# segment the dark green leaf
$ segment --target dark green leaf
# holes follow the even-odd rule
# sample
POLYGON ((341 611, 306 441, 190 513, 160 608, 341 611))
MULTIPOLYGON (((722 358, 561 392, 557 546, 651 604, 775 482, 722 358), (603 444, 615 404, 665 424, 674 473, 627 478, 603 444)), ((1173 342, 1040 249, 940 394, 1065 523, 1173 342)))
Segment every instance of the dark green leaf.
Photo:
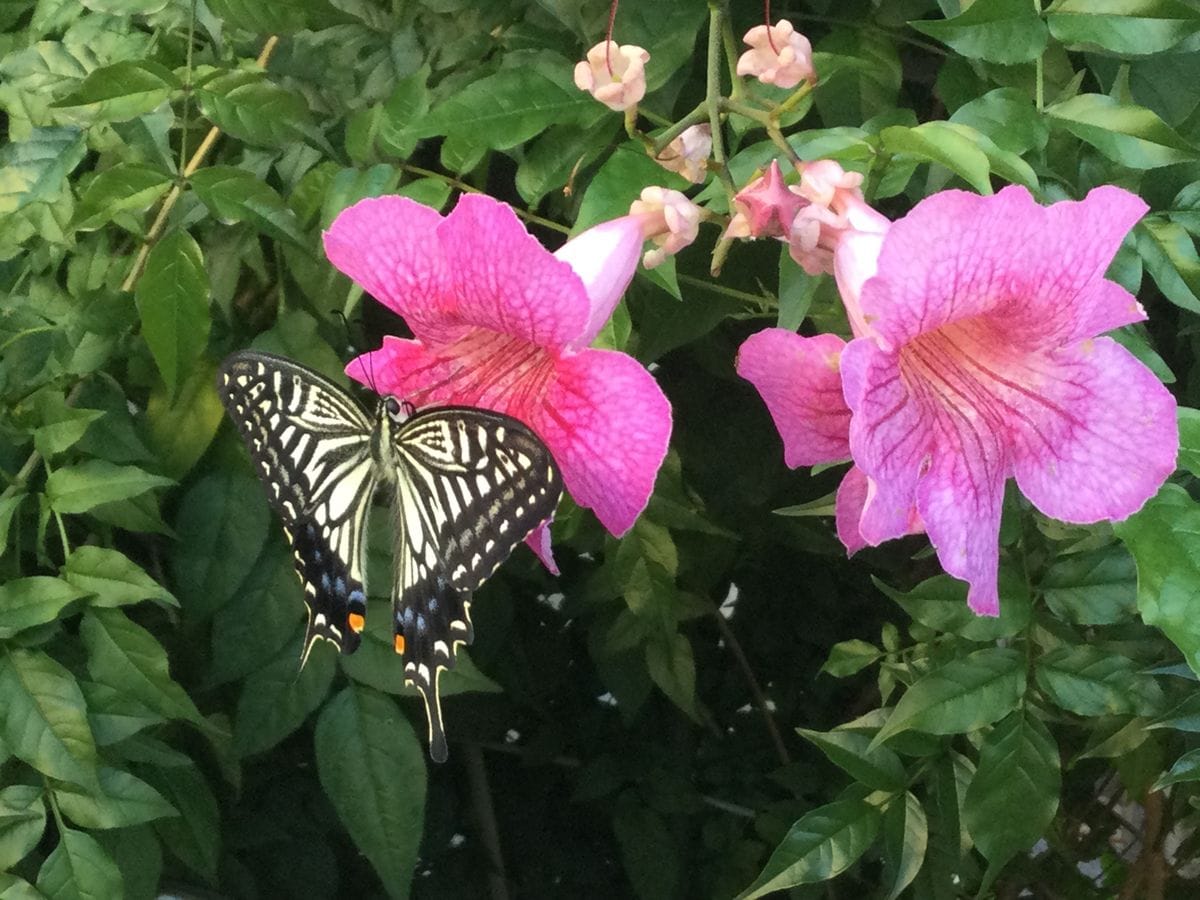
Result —
POLYGON ((696 717, 695 681, 696 677, 695 664, 691 644, 685 635, 676 633, 659 639, 652 640, 646 644, 646 665, 652 680, 676 706, 692 717, 696 717))
POLYGON ((883 652, 872 644, 857 639, 836 643, 831 649, 828 657, 820 671, 839 678, 852 675, 882 658, 883 652))
POLYGON ((1108 96, 1096 94, 1082 94, 1047 108, 1046 113, 1052 122, 1094 147, 1113 161, 1133 169, 1149 169, 1200 159, 1200 154, 1194 146, 1167 125, 1156 113, 1142 106, 1121 103, 1108 96))
POLYGON ((309 28, 321 28, 345 18, 326 0, 210 0, 208 5, 217 16, 228 24, 261 34, 290 34, 309 28))
POLYGON ((136 699, 124 693, 118 688, 85 680, 80 686, 87 703, 89 721, 97 743, 102 746, 113 744, 122 741, 141 730, 165 721, 163 717, 136 699))
POLYGON ((145 768, 142 776, 180 812, 178 817, 155 820, 154 826, 167 849, 194 871, 203 876, 210 882, 215 882, 222 835, 220 816, 217 802, 206 779, 194 764, 179 766, 145 768))
POLYGON ((83 81, 76 90, 51 105, 56 108, 81 107, 93 107, 91 111, 97 121, 118 122, 129 120, 153 110, 165 101, 181 84, 171 71, 157 63, 147 60, 124 60, 93 70, 83 81))
POLYGON ((876 587, 897 603, 916 621, 936 631, 957 634, 972 641, 987 642, 1017 634, 1027 626, 1031 615, 1031 602, 1023 578, 1006 566, 1001 568, 999 580, 1000 617, 983 617, 975 615, 966 603, 967 588, 966 584, 949 576, 941 575, 928 579, 906 593, 901 593, 875 578, 876 587))
POLYGON ((203 356, 184 374, 177 390, 172 391, 164 384, 156 385, 152 391, 146 409, 149 443, 156 453, 162 470, 170 476, 181 479, 187 474, 207 450, 224 418, 224 411, 215 388, 216 363, 203 356))
POLYGON ((810 811, 794 824, 751 886, 739 895, 739 900, 747 900, 798 885, 826 881, 848 868, 864 853, 874 840, 881 821, 881 814, 876 807, 860 799, 846 799, 810 811))
POLYGON ((981 853, 990 861, 998 863, 1031 846, 1047 829, 1058 808, 1061 779, 1058 749, 1051 734, 1039 720, 1025 713, 1017 712, 997 724, 985 738, 981 748, 979 766, 967 790, 963 805, 964 822, 981 853))
POLYGON ((1186 469, 1194 475, 1200 476, 1200 410, 1193 409, 1185 406, 1179 406, 1177 411, 1180 439, 1180 448, 1178 462, 1179 467, 1186 469))
POLYGON ((76 128, 33 128, 25 140, 10 142, 0 148, 0 216, 11 214, 35 203, 48 203, 56 201, 62 193, 66 176, 70 174, 83 158, 86 148, 83 134, 76 128))
POLYGON ((1062 557, 1049 567, 1039 587, 1051 609, 1062 619, 1080 625, 1100 625, 1128 621, 1136 612, 1136 570, 1131 555, 1120 544, 1100 549, 1062 557))
POLYGON ((978 650, 960 659, 954 659, 925 674, 906 691, 873 742, 876 746, 891 736, 910 729, 932 734, 952 734, 972 731, 1003 718, 1015 707, 1025 690, 1025 662, 1023 654, 1014 649, 993 647, 978 650))
POLYGON ((32 576, 12 580, 0 585, 0 638, 9 638, 23 630, 54 621, 58 618, 61 611, 89 592, 58 578, 43 576, 32 576))
POLYGON ((1192 312, 1200 312, 1200 260, 1193 240, 1184 227, 1174 222, 1146 218, 1135 232, 1138 252, 1158 287, 1171 303, 1192 312))
POLYGON ((85 545, 75 549, 67 559, 62 569, 62 577, 72 585, 95 596, 89 601, 91 606, 112 607, 128 605, 151 599, 173 606, 179 606, 173 595, 147 574, 141 567, 117 550, 91 545, 85 545))
POLYGON ((1187 782, 1200 781, 1200 749, 1194 749, 1185 753, 1174 763, 1169 771, 1160 776, 1153 786, 1153 790, 1161 790, 1171 785, 1187 782))
POLYGON ((289 241, 301 249, 310 250, 311 241, 300 226, 296 216, 272 187, 247 171, 229 166, 214 166, 199 170, 190 178, 189 183, 206 206, 223 222, 246 222, 262 233, 277 240, 289 241))
POLYGON ((1048 10, 1047 20, 1051 34, 1061 43, 1086 45, 1124 56, 1134 56, 1160 53, 1171 48, 1200 31, 1200 11, 1185 2, 1174 0, 1060 0, 1048 10))
POLYGON ((45 900, 45 896, 25 880, 6 872, 0 872, 0 900, 45 900))
POLYGON ((171 719, 184 719, 203 727, 207 724, 188 695, 170 676, 166 652, 157 639, 148 631, 132 621, 120 609, 93 608, 85 612, 79 631, 88 650, 88 670, 94 679, 110 686, 119 688, 155 711, 171 719))
POLYGON ((895 900, 913 881, 923 866, 928 845, 929 831, 926 813, 917 797, 911 792, 906 792, 901 803, 898 799, 888 807, 884 817, 883 826, 885 871, 889 876, 890 888, 885 900, 895 900))
POLYGON ((1129 548, 1137 562, 1138 576, 1138 609, 1146 624, 1159 628, 1181 651, 1192 670, 1200 674, 1200 591, 1195 590, 1200 581, 1200 508, 1181 487, 1167 483, 1138 513, 1114 525, 1117 534, 1129 548))
POLYGON ((0 661, 0 735, 9 752, 50 777, 87 786, 96 783, 96 746, 86 717, 84 700, 78 684, 69 671, 50 657, 38 651, 10 649, 0 661))
POLYGON ((135 297, 142 325, 142 333, 168 389, 173 393, 204 351, 211 325, 208 276, 204 268, 203 254, 194 239, 184 229, 176 229, 158 242, 151 251, 136 289, 135 297))
POLYGON ((426 785, 424 750, 412 729, 390 699, 363 687, 344 688, 324 709, 318 721, 315 736, 317 769, 324 789, 355 844, 373 865, 390 897, 408 898, 423 826, 426 785))
POLYGON ((837 730, 821 732, 798 728, 797 732, 820 749, 828 759, 860 783, 874 789, 894 793, 903 790, 908 780, 904 767, 897 755, 886 747, 871 747, 871 738, 864 734, 847 730, 837 730))
POLYGON ((304 668, 300 669, 300 646, 298 642, 288 646, 268 665, 248 677, 245 681, 238 704, 234 728, 234 748, 240 756, 245 757, 270 749, 297 729, 322 703, 328 695, 336 668, 336 654, 331 646, 314 647, 304 668))
POLYGON ((975 190, 983 194, 992 194, 988 156, 971 140, 949 123, 941 122, 927 122, 914 127, 894 126, 883 129, 879 134, 883 150, 892 155, 907 156, 921 162, 930 162, 942 165, 961 177, 975 190))
POLYGON ((77 825, 91 829, 108 829, 135 825, 161 818, 179 815, 177 811, 152 787, 128 772, 102 765, 99 770, 99 789, 88 791, 76 787, 60 786, 54 793, 61 811, 77 825))
POLYGON ((168 191, 172 181, 172 176, 148 165, 122 162, 100 173, 88 184, 76 212, 74 223, 76 228, 83 231, 94 230, 106 224, 119 214, 127 212, 142 213, 168 191))
POLYGON ((679 888, 681 854, 677 839, 660 813, 646 805, 645 801, 630 790, 619 798, 613 818, 613 830, 620 848, 625 870, 638 897, 648 900, 676 896, 679 888))
POLYGON ((1083 716, 1128 715, 1152 715, 1162 710, 1163 694, 1153 677, 1139 672, 1135 663, 1130 659, 1095 646, 1084 645, 1055 649, 1038 660, 1035 672, 1036 683, 1050 701, 1070 712, 1083 716))
POLYGON ((66 828, 60 830, 59 843, 46 859, 38 874, 37 887, 50 900, 112 900, 123 895, 123 882, 117 866, 94 838, 83 832, 66 828))
POLYGON ((160 896, 160 883, 163 865, 161 845, 152 828, 148 826, 135 826, 129 828, 115 829, 98 833, 95 837, 114 860, 120 870, 124 884, 124 900, 157 900, 160 896))
POLYGON ((46 483, 46 495, 53 509, 62 514, 87 512, 102 504, 138 496, 153 488, 172 484, 171 479, 149 473, 135 466, 118 466, 103 460, 93 459, 82 463, 57 469, 48 476, 46 483))
POLYGON ((0 870, 9 871, 39 843, 45 830, 46 812, 43 789, 39 786, 13 784, 0 789, 0 870))
POLYGON ((998 146, 1012 153, 1022 154, 1030 150, 1041 150, 1046 146, 1050 130, 1030 97, 1025 93, 1014 88, 997 88, 958 108, 950 118, 950 122, 968 125, 990 138, 998 146))
POLYGON ((914 28, 944 42, 963 56, 1008 65, 1031 61, 1039 57, 1046 48, 1048 37, 1047 29, 1036 8, 1024 0, 975 0, 960 14, 944 21, 913 21, 909 23, 914 28))
POLYGON ((206 116, 223 131, 238 139, 255 146, 282 149, 298 141, 306 140, 319 146, 325 142, 323 136, 315 124, 306 101, 300 94, 289 91, 261 78, 238 83, 227 91, 208 89, 218 87, 211 82, 203 89, 197 90, 197 97, 206 116))

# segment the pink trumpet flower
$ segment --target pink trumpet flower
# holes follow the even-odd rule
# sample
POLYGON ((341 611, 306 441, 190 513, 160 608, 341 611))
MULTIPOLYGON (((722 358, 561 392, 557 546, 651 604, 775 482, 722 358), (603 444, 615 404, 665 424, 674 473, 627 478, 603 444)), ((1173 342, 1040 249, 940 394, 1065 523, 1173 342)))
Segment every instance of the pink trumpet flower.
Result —
MULTIPOLYGON (((483 195, 464 195, 448 216, 404 198, 389 196, 363 200, 339 214, 323 238, 329 260, 388 307, 404 317, 415 338, 386 337, 381 348, 354 359, 346 371, 352 377, 418 405, 463 404, 504 412, 529 424, 548 446, 560 467, 566 487, 579 505, 593 509, 604 527, 618 536, 629 529, 646 504, 666 450, 671 428, 670 404, 646 369, 625 353, 589 348, 633 276, 643 241, 640 223, 626 216, 582 232, 553 255, 531 237, 508 206, 483 195)), ((550 568, 548 537, 544 531, 529 540, 550 568)))
POLYGON ((1125 234, 1148 208, 1137 196, 1115 187, 1099 187, 1082 200, 1040 207, 1025 188, 1009 187, 989 198, 951 190, 926 199, 884 232, 877 254, 860 254, 839 270, 838 257, 854 240, 834 247, 834 265, 856 336, 837 356, 779 352, 778 343, 811 342, 816 339, 753 336, 740 351, 739 370, 760 388, 787 444, 805 431, 849 414, 848 447, 855 464, 839 492, 838 528, 847 547, 878 543, 924 527, 946 571, 969 582, 968 603, 979 614, 998 614, 998 533, 1005 480, 1011 475, 1028 499, 1045 514, 1074 524, 1123 519, 1138 510, 1174 469, 1178 440, 1174 399, 1156 377, 1120 345, 1100 333, 1146 318, 1132 294, 1103 276, 1125 234), (770 359, 793 368, 791 378, 803 386, 837 368, 844 397, 799 407, 782 386, 783 372, 763 376, 770 359))

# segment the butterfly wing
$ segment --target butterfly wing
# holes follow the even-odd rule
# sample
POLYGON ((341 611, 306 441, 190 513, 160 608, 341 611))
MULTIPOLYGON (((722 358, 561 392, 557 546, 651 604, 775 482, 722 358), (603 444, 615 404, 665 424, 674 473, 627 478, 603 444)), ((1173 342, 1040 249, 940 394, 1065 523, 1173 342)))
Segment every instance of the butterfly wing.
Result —
POLYGON ((349 393, 311 369, 280 357, 246 350, 227 357, 218 372, 218 392, 252 457, 271 506, 279 513, 293 548, 296 567, 304 587, 309 616, 301 666, 318 637, 330 640, 347 654, 357 648, 365 619, 366 601, 362 553, 364 528, 377 478, 371 452, 372 422, 349 393))
POLYGON ((420 691, 427 711, 431 757, 444 762, 446 749, 438 691, 439 671, 454 667, 457 646, 474 638, 469 613, 471 592, 478 588, 526 537, 551 517, 562 494, 561 476, 548 449, 527 426, 508 416, 480 409, 447 407, 422 410, 403 424, 396 435, 395 568, 393 607, 396 651, 404 654, 405 675, 420 691))

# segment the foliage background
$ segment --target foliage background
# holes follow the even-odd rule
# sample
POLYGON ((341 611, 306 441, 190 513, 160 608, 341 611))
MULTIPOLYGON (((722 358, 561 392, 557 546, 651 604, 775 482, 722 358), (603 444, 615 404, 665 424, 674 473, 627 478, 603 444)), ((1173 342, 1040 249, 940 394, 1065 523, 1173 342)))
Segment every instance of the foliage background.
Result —
MULTIPOLYGON (((370 637, 352 658, 321 647, 297 677, 303 606, 286 545, 212 388, 215 365, 228 351, 248 345, 283 353, 335 375, 349 354, 405 327, 336 273, 321 256, 318 234, 345 205, 394 190, 441 207, 461 188, 483 190, 531 213, 531 227, 553 247, 565 231, 624 213, 643 185, 686 186, 652 162, 615 115, 572 86, 571 67, 604 33, 608 5, 594 0, 0 0, 0 396, 0 892, 6 897, 151 897, 160 886, 227 896, 566 897, 721 898, 791 887, 793 897, 1194 897, 1200 656, 1200 438, 1196 413, 1183 408, 1181 471, 1141 513, 1120 526, 1068 527, 1043 519, 1012 493, 1003 525, 1002 617, 976 620, 919 536, 846 558, 825 515, 839 472, 788 472, 765 408, 731 369, 739 341, 763 325, 845 331, 830 278, 807 279, 775 241, 736 244, 718 278, 708 273, 717 227, 666 267, 637 279, 601 340, 650 364, 675 407, 673 446, 646 515, 618 542, 580 511, 563 508, 555 528, 557 580, 521 550, 480 593, 471 658, 444 681, 451 762, 427 766, 419 701, 404 687, 386 636, 387 534, 372 535, 370 637)), ((988 0, 819 0, 774 7, 814 40, 820 86, 778 120, 802 158, 832 157, 867 175, 868 198, 894 217, 939 188, 1026 183, 1046 202, 1116 182, 1152 204, 1109 273, 1139 295, 1151 320, 1118 336, 1194 407, 1200 294, 1200 5, 1188 0, 988 0)), ((705 100, 710 7, 698 0, 625 1, 615 35, 652 53, 642 127, 661 130, 705 100)), ((734 182, 780 153, 754 121, 733 114, 724 124, 734 182)), ((728 9, 732 36, 762 20, 756 2, 728 9)), ((729 207, 714 179, 696 194, 717 214, 729 207)), ((779 102, 786 94, 752 85, 748 102, 779 102)))

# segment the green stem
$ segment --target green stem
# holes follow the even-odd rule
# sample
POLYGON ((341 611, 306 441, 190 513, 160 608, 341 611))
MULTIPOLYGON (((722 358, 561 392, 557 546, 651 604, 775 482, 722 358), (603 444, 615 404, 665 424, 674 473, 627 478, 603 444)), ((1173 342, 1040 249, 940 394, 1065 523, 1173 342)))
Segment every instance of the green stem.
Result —
POLYGON ((709 0, 710 22, 707 52, 707 77, 705 102, 712 131, 712 151, 716 172, 728 195, 730 208, 736 189, 727 170, 724 142, 721 130, 721 85, 720 72, 721 24, 723 19, 720 2, 709 0))
POLYGON ((657 137, 654 141, 652 147, 653 156, 657 157, 673 140, 689 127, 702 122, 709 117, 707 102, 702 102, 685 116, 657 137))

